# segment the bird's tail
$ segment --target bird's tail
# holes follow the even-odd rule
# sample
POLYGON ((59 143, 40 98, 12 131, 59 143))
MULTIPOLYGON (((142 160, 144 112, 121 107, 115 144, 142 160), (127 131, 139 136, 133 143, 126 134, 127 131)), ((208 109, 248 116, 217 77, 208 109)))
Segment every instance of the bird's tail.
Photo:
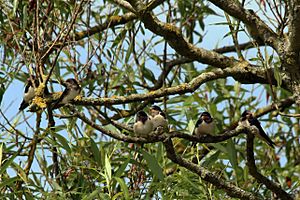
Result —
POLYGON ((28 103, 23 100, 19 108, 19 111, 21 111, 25 109, 25 108, 29 106, 29 103, 28 103))

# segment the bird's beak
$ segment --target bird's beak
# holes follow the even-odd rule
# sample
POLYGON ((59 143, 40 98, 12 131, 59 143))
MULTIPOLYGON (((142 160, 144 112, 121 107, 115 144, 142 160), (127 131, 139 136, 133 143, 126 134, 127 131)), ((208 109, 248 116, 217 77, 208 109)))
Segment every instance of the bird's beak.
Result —
POLYGON ((67 85, 65 81, 61 81, 61 85, 65 86, 66 88, 67 86, 67 85))

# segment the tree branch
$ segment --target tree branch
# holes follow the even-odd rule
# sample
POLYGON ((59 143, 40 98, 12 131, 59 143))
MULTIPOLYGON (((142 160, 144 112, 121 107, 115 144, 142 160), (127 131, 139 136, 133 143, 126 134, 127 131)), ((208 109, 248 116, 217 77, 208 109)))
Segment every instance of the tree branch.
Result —
POLYGON ((202 179, 212 184, 219 189, 223 189, 229 196, 241 199, 252 199, 250 200, 261 199, 257 196, 249 192, 245 191, 221 178, 217 175, 198 165, 189 162, 176 154, 173 146, 171 138, 167 138, 164 142, 165 148, 166 146, 167 157, 175 163, 176 163, 199 175, 202 179))
MULTIPOLYGON (((184 83, 180 85, 172 87, 167 88, 163 88, 144 94, 133 94, 126 97, 123 96, 107 98, 83 98, 79 100, 73 100, 74 104, 79 105, 109 105, 129 103, 131 102, 149 100, 165 96, 177 94, 182 94, 186 93, 193 92, 199 88, 203 83, 214 80, 222 78, 232 77, 236 80, 242 83, 248 84, 249 83, 256 83, 269 84, 269 82, 266 78, 265 75, 267 72, 266 69, 250 65, 248 62, 245 61, 233 67, 229 67, 224 69, 217 69, 207 72, 203 73, 196 77, 188 83, 184 83)), ((273 76, 272 84, 278 84, 273 76)), ((285 85, 285 81, 283 81, 282 88, 287 88, 285 85)), ((273 74, 272 69, 268 73, 273 74)))
MULTIPOLYGON (((232 46, 226 46, 214 49, 212 50, 218 53, 224 54, 222 53, 236 52, 236 48, 235 45, 230 45, 232 46)), ((240 50, 244 50, 249 48, 256 47, 254 46, 252 41, 248 41, 250 42, 243 43, 238 45, 238 47, 240 50)), ((258 45, 262 45, 264 44, 259 41, 257 41, 258 45)))
MULTIPOLYGON (((291 1, 294 3, 290 3, 294 6, 289 8, 290 12, 289 13, 289 26, 288 42, 289 40, 288 47, 288 52, 290 52, 299 53, 300 49, 300 42, 299 44, 300 36, 300 1, 298 0, 294 1, 291 1)), ((296 56, 299 57, 299 55, 296 56)), ((299 67, 298 68, 299 70, 299 67)))
POLYGON ((259 173, 255 164, 255 160, 254 155, 253 148, 254 134, 252 129, 250 128, 248 128, 247 133, 247 165, 249 169, 249 173, 259 182, 264 184, 267 188, 276 194, 280 199, 285 200, 292 200, 293 198, 286 192, 281 188, 279 184, 274 182, 270 180, 266 177, 259 173))
POLYGON ((138 137, 130 136, 115 132, 107 130, 103 127, 94 122, 86 117, 87 116, 83 113, 78 112, 74 107, 70 106, 70 110, 74 113, 74 116, 79 118, 80 119, 84 122, 100 132, 112 138, 126 142, 137 143, 153 143, 161 141, 163 141, 167 138, 175 138, 173 137, 182 138, 191 141, 195 142, 204 143, 214 143, 221 142, 245 132, 245 130, 240 128, 239 127, 234 130, 229 131, 224 134, 216 134, 216 136, 204 135, 206 136, 197 136, 189 134, 182 133, 177 131, 172 132, 159 135, 155 134, 155 131, 146 138, 144 137, 138 137))
POLYGON ((146 12, 146 13, 141 14, 140 19, 144 23, 145 27, 154 33, 163 37, 174 50, 178 53, 183 56, 191 59, 196 60, 202 63, 207 64, 221 68, 230 67, 237 63, 235 59, 224 56, 213 51, 211 51, 201 48, 199 48, 188 42, 183 36, 180 30, 175 26, 169 23, 164 23, 160 21, 154 16, 150 13, 146 12))
MULTIPOLYGON (((114 27, 118 25, 125 24, 137 18, 137 16, 133 13, 127 13, 121 16, 115 16, 115 15, 108 17, 107 21, 106 21, 102 24, 89 28, 86 30, 79 32, 75 33, 75 36, 70 36, 70 38, 76 38, 73 40, 78 41, 79 41, 90 36, 95 34, 100 33, 106 29, 114 27)), ((53 44, 54 43, 52 43, 45 47, 44 54, 45 54, 43 57, 47 58, 50 53, 55 49, 60 49, 58 48, 64 47, 70 44, 69 42, 64 42, 60 41, 59 43, 58 41, 53 44), (54 47, 50 50, 52 51, 47 51, 49 47, 51 47, 52 46, 54 47)))
MULTIPOLYGON (((281 109, 287 108, 294 104, 295 102, 293 95, 292 97, 287 98, 279 101, 277 104, 273 104, 273 103, 265 107, 258 109, 253 116, 258 118, 264 115, 273 111, 276 111, 278 109, 283 110, 281 109)), ((231 130, 235 129, 238 125, 238 121, 236 121, 232 123, 227 129, 220 133, 223 133, 229 130, 231 130)))
POLYGON ((266 24, 251 10, 247 10, 243 8, 240 4, 233 0, 208 0, 232 16, 240 20, 246 24, 249 28, 251 33, 252 31, 253 33, 254 34, 250 35, 254 37, 254 39, 258 40, 257 37, 262 40, 267 44, 273 47, 277 52, 280 51, 280 52, 284 50, 281 47, 282 43, 279 38, 277 34, 270 29, 267 24, 266 24))

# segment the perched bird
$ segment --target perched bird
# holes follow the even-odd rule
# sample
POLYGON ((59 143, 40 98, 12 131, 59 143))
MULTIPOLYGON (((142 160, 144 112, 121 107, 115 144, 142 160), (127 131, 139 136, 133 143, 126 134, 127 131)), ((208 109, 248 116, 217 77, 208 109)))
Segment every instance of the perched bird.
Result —
POLYGON ((35 93, 34 89, 35 89, 32 81, 34 81, 35 87, 37 87, 39 86, 39 82, 37 78, 36 80, 36 77, 32 76, 31 78, 28 78, 26 84, 23 97, 23 102, 22 100, 21 104, 19 108, 19 112, 20 111, 24 110, 27 106, 28 107, 30 103, 33 99, 35 97, 35 93))
POLYGON ((255 134, 260 138, 264 140, 267 144, 273 148, 274 148, 274 144, 276 147, 276 145, 267 135, 261 126, 260 123, 257 118, 255 118, 251 112, 247 110, 246 110, 242 113, 242 117, 239 123, 245 126, 251 126, 256 128, 255 134))
POLYGON ((59 108, 60 107, 66 104, 67 104, 77 96, 79 95, 81 90, 81 86, 79 84, 75 79, 71 78, 69 79, 68 79, 64 82, 62 82, 62 85, 66 87, 59 99, 55 102, 52 108, 53 109, 59 108))
POLYGON ((194 135, 200 136, 201 135, 210 135, 214 133, 214 129, 215 125, 214 121, 209 112, 202 112, 197 122, 196 123, 195 128, 193 134, 194 135))
POLYGON ((151 107, 149 111, 150 113, 150 118, 153 124, 153 130, 161 129, 163 131, 167 131, 168 127, 168 121, 167 121, 165 113, 161 110, 161 108, 155 105, 151 107))
POLYGON ((139 111, 136 115, 136 122, 134 124, 133 129, 136 136, 148 136, 153 130, 153 124, 148 115, 143 111, 139 111))

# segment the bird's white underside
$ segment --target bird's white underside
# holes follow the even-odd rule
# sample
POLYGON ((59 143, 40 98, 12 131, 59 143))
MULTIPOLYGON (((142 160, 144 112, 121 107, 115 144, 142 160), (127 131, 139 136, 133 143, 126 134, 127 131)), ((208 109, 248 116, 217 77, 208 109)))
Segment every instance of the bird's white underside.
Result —
POLYGON ((144 124, 140 121, 136 122, 133 127, 134 133, 139 136, 146 136, 150 134, 153 130, 153 124, 151 120, 147 120, 144 124))
POLYGON ((157 115, 153 117, 151 117, 151 120, 153 124, 153 129, 155 129, 160 126, 164 128, 167 128, 168 124, 167 120, 161 115, 157 115))
POLYGON ((72 100, 78 95, 79 95, 79 91, 75 90, 71 90, 67 96, 66 96, 62 99, 61 104, 66 104, 70 102, 72 100))
POLYGON ((34 88, 33 87, 29 87, 27 93, 24 93, 24 94, 23 98, 25 102, 29 102, 30 101, 34 98, 35 94, 34 88))
POLYGON ((196 135, 212 134, 214 133, 214 129, 215 125, 214 122, 208 123, 207 123, 203 121, 195 130, 196 135))
POLYGON ((263 139, 264 140, 265 140, 259 133, 259 129, 255 126, 253 125, 251 126, 248 120, 243 120, 245 121, 240 121, 239 124, 240 125, 253 128, 255 129, 255 132, 254 132, 256 136, 257 136, 263 139))

